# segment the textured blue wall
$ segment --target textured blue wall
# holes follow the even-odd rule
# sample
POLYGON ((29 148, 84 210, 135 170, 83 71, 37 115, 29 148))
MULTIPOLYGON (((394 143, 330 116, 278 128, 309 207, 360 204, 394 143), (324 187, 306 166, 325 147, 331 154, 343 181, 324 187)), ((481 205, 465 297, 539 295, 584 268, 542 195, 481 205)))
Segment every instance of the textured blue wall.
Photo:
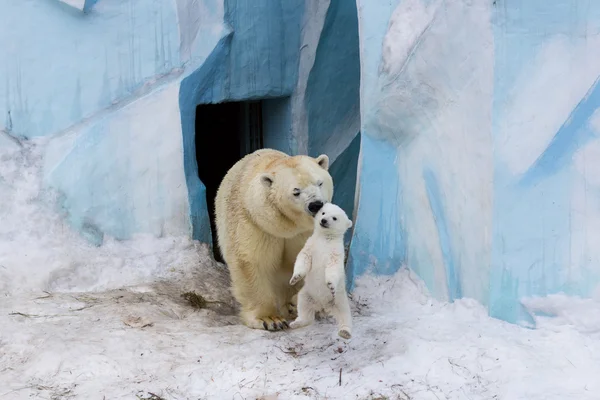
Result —
POLYGON ((397 201, 401 198, 402 186, 396 169, 396 151, 393 147, 374 139, 363 132, 361 136, 361 156, 358 181, 359 191, 359 200, 349 258, 350 262, 349 275, 349 281, 352 283, 355 276, 364 273, 367 269, 376 274, 390 274, 396 272, 406 256, 404 228, 398 215, 397 201))
POLYGON ((141 0, 103 0, 97 4, 93 13, 85 14, 55 1, 24 0, 16 2, 7 1, 1 4, 0 33, 0 127, 9 125, 12 133, 17 136, 28 137, 47 135, 61 131, 116 103, 138 96, 138 92, 164 75, 177 73, 183 62, 179 53, 180 45, 176 4, 170 1, 148 2, 141 0))
POLYGON ((51 136, 45 155, 44 183, 60 192, 62 200, 62 211, 71 223, 93 242, 100 245, 105 233, 120 239, 126 239, 137 233, 151 233, 157 235, 185 235, 190 233, 189 201, 183 166, 181 116, 179 105, 179 91, 181 80, 197 69, 217 45, 230 31, 224 22, 224 6, 222 0, 179 0, 173 1, 103 0, 84 12, 57 1, 45 2, 27 0, 22 2, 7 2, 0 5, 0 77, 0 111, 4 117, 4 130, 16 137, 51 136))
POLYGON ((98 0, 58 0, 56 1, 60 1, 65 4, 75 8, 80 11, 87 13, 91 12, 91 11, 98 0))
MULTIPOLYGON (((204 187, 198 177, 195 147, 195 112, 197 104, 207 104, 228 101, 276 98, 292 95, 297 80, 301 24, 304 8, 304 0, 298 0, 274 3, 267 0, 249 2, 241 0, 225 0, 225 23, 231 30, 217 45, 199 69, 192 73, 182 81, 179 99, 181 111, 181 120, 184 142, 184 164, 189 197, 193 238, 207 242, 211 241, 207 215, 204 187)), ((285 116, 286 103, 276 108, 272 108, 274 113, 273 119, 280 120, 281 115, 285 116)), ((270 116, 266 116, 267 123, 274 123, 270 116)), ((277 133, 266 130, 273 135, 277 133)), ((273 142, 271 138, 266 139, 273 142)))
POLYGON ((360 97, 360 64, 357 9, 354 1, 331 0, 326 16, 323 28, 316 52, 314 64, 310 72, 305 98, 308 121, 308 154, 314 157, 324 152, 335 157, 348 146, 359 130, 360 97))
POLYGON ((315 156, 324 153, 329 155, 332 162, 330 170, 335 186, 333 201, 342 207, 349 216, 353 215, 356 184, 357 163, 360 150, 360 141, 358 133, 360 129, 360 63, 357 8, 355 1, 332 0, 328 7, 316 51, 314 63, 309 74, 304 98, 308 133, 308 155, 315 156))
MULTIPOLYGON (((347 148, 335 160, 330 167, 329 171, 335 182, 334 195, 332 201, 343 209, 351 219, 354 213, 355 198, 357 182, 358 161, 360 152, 360 135, 358 133, 347 148)), ((349 243, 352 235, 352 229, 346 233, 346 242, 349 243)))
POLYGON ((596 176, 600 171, 600 159, 589 153, 599 146, 600 123, 594 115, 600 106, 600 89, 597 84, 600 73, 600 44, 596 38, 600 32, 600 3, 592 1, 557 1, 550 3, 537 0, 527 2, 503 1, 494 13, 494 43, 498 54, 495 61, 492 135, 495 143, 493 216, 494 224, 490 288, 491 314, 512 321, 529 320, 528 315, 518 301, 521 297, 562 292, 573 295, 590 296, 600 281, 599 232, 597 205, 600 201, 600 192, 596 176))
POLYGON ((600 70, 600 3, 588 0, 531 1, 499 0, 492 2, 406 0, 383 3, 358 0, 361 31, 361 85, 362 151, 359 171, 360 189, 359 204, 350 256, 351 268, 356 276, 370 269, 378 273, 392 273, 404 264, 416 270, 436 297, 451 300, 467 295, 489 306, 491 315, 513 322, 533 323, 530 313, 521 305, 522 298, 559 292, 590 297, 600 282, 600 141, 600 89, 596 88, 600 70))
MULTIPOLYGON (((45 155, 44 184, 60 192, 62 214, 93 243, 101 244, 105 234, 124 240, 138 233, 192 235, 196 240, 211 241, 203 184, 198 179, 195 155, 195 109, 198 104, 263 98, 265 145, 294 154, 300 151, 299 141, 311 141, 311 151, 327 152, 333 161, 343 152, 346 164, 356 164, 358 143, 344 153, 359 130, 359 66, 356 3, 333 1, 329 7, 314 7, 304 0, 285 1, 199 0, 59 0, 47 1, 25 0, 18 2, 5 2, 0 5, 0 130, 1 146, 14 145, 9 136, 23 139, 44 136, 50 139, 45 155), (304 71, 300 71, 301 53, 316 60, 304 71), (310 124, 309 132, 299 131, 293 124, 304 117, 310 124), (324 24, 320 35, 302 31, 305 25, 315 26, 324 24), (306 99, 303 109, 292 105, 293 97, 306 99), (311 80, 303 87, 298 87, 299 73, 311 80), (321 20, 320 11, 328 14, 321 20), (328 78, 336 73, 336 81, 328 78), (330 140, 319 142, 326 135, 330 140)), ((337 168, 341 192, 353 198, 355 172, 337 168)))

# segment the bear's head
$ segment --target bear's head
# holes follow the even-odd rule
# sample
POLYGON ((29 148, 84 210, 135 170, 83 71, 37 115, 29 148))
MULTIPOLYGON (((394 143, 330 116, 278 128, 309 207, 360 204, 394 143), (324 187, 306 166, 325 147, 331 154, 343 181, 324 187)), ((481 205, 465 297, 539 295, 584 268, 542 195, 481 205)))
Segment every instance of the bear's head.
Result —
POLYGON ((348 229, 352 227, 352 222, 344 211, 338 206, 332 203, 326 203, 315 217, 315 232, 320 231, 328 235, 337 236, 343 236, 348 229))
POLYGON ((288 157, 275 161, 260 177, 260 181, 267 189, 269 193, 269 198, 277 210, 300 225, 310 230, 313 226, 313 218, 326 203, 331 201, 333 194, 333 181, 328 171, 329 163, 329 157, 323 154, 315 158, 307 156, 298 156, 288 157))

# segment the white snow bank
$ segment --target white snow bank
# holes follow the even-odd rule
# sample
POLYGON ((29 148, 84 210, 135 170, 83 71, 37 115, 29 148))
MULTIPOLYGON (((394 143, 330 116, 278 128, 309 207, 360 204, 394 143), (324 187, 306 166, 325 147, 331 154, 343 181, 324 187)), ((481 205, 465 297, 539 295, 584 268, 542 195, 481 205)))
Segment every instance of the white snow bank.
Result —
POLYGON ((538 316, 539 330, 529 330, 488 317, 484 308, 470 299, 449 304, 433 300, 418 280, 404 269, 392 277, 361 277, 353 294, 354 336, 348 343, 338 338, 332 321, 326 319, 301 330, 274 333, 247 329, 239 323, 228 287, 227 270, 210 260, 208 247, 182 238, 142 238, 125 242, 110 241, 100 247, 92 247, 71 231, 52 208, 57 196, 40 188, 40 159, 43 147, 28 144, 22 149, 0 150, 0 313, 0 400, 41 397, 49 399, 117 399, 121 398, 174 399, 312 398, 317 399, 410 399, 531 400, 596 399, 600 386, 600 309, 597 302, 559 297, 527 300, 526 307, 559 316, 553 319, 538 316), (206 310, 194 311, 180 296, 191 289, 213 301, 206 310))
MULTIPOLYGON (((290 399, 300 398, 329 399, 489 399, 531 400, 596 399, 600 384, 600 336, 597 332, 582 334, 575 325, 549 329, 530 330, 489 318, 483 308, 472 300, 462 300, 450 305, 432 300, 419 282, 404 269, 391 278, 365 276, 359 281, 353 299, 355 330, 353 339, 347 343, 336 337, 333 321, 324 320, 304 329, 275 333, 247 329, 239 324, 229 308, 194 311, 180 300, 179 283, 135 287, 100 293, 43 295, 39 297, 11 297, 3 301, 0 310, 0 399, 16 399, 34 396, 64 398, 151 398, 152 393, 165 399, 246 399, 253 398, 290 399)), ((211 279, 221 282, 216 272, 212 278, 204 276, 203 283, 211 279)), ((212 292, 209 299, 228 301, 212 292)), ((190 283, 182 274, 181 283, 190 283)))
POLYGON ((38 141, 25 143, 23 148, 13 147, 0 147, 0 294, 10 294, 34 289, 64 291, 104 290, 147 281, 154 278, 168 277, 173 270, 185 265, 194 265, 200 263, 200 257, 195 245, 186 237, 171 237, 159 238, 143 235, 127 241, 117 241, 105 236, 104 246, 93 247, 67 225, 57 211, 60 194, 42 188, 42 157, 46 142, 38 141))

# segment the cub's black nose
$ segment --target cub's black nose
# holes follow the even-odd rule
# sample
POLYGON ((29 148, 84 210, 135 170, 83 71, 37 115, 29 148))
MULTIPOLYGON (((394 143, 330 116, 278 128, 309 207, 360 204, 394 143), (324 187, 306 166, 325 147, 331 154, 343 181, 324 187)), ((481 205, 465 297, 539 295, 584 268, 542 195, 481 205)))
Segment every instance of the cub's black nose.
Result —
POLYGON ((327 225, 327 221, 324 217, 320 222, 321 225, 323 226, 327 225))
POLYGON ((314 201, 316 202, 312 202, 308 205, 308 209, 312 214, 316 214, 323 206, 323 202, 319 201, 314 201))

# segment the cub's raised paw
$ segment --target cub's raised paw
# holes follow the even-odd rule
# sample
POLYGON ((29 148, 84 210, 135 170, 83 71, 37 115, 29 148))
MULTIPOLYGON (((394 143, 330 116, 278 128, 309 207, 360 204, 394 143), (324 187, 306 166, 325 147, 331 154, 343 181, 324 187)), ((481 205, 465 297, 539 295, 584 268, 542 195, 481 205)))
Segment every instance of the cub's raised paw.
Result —
POLYGON ((344 339, 348 340, 349 339, 351 338, 351 332, 347 329, 341 329, 338 331, 338 335, 344 339))
POLYGON ((289 283, 292 287, 293 286, 298 283, 298 282, 304 278, 305 277, 301 274, 297 274, 293 275, 289 283))
POLYGON ((327 282, 327 285, 333 297, 335 297, 336 291, 335 285, 331 282, 327 282))
POLYGON ((278 317, 272 316, 274 317, 270 317, 258 318, 262 322, 262 326, 265 330, 272 331, 278 331, 287 329, 289 326, 288 322, 284 318, 278 317))

